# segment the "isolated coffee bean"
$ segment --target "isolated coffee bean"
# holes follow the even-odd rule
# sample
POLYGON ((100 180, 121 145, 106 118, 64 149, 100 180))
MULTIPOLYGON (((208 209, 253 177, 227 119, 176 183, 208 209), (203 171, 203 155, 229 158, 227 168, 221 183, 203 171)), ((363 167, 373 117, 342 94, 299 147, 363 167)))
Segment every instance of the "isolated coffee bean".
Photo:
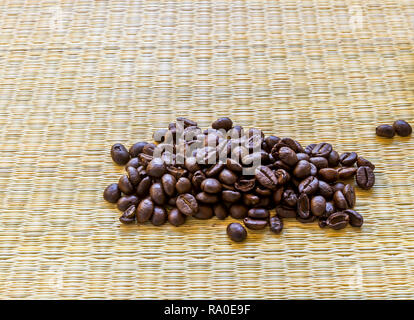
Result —
POLYGON ((316 166, 317 169, 321 169, 326 168, 329 166, 328 161, 326 158, 322 157, 311 157, 309 161, 316 166))
POLYGON ((182 177, 177 180, 175 187, 176 190, 179 194, 188 193, 191 191, 192 186, 191 182, 188 178, 184 177, 182 177))
POLYGON ((229 210, 231 217, 233 217, 235 219, 242 219, 246 217, 248 212, 248 208, 247 207, 240 204, 234 204, 230 206, 229 210))
POLYGON ((165 223, 167 219, 167 213, 165 209, 163 207, 155 206, 153 212, 151 219, 151 223, 155 226, 159 226, 165 223))
POLYGON ((327 183, 325 181, 319 180, 319 194, 322 196, 326 199, 331 199, 333 195, 334 191, 334 189, 327 183))
POLYGON ((323 157, 327 158, 331 152, 332 150, 332 146, 328 143, 319 143, 313 148, 311 153, 313 157, 323 157))
POLYGON ((296 154, 293 150, 288 147, 283 147, 279 149, 279 156, 280 160, 281 160, 289 166, 294 166, 298 161, 297 155, 296 154))
POLYGON ((168 214, 168 220, 170 224, 177 227, 185 223, 186 219, 186 215, 182 214, 177 208, 173 208, 168 214))
MULTIPOLYGON (((174 195, 176 190, 175 188, 177 181, 174 176, 173 176, 170 174, 164 174, 161 179, 162 185, 162 187, 165 193, 170 197, 174 195)), ((187 182, 191 185, 189 181, 187 182)))
POLYGON ((232 203, 237 202, 241 197, 241 193, 237 191, 227 190, 226 190, 222 192, 222 200, 227 202, 232 203))
POLYGON ((391 138, 395 136, 395 131, 393 127, 393 126, 385 124, 381 125, 376 128, 376 133, 377 135, 382 137, 391 138))
POLYGON ((143 197, 147 195, 151 186, 151 178, 147 176, 148 177, 144 177, 138 185, 136 189, 136 192, 139 197, 143 197))
POLYGON ((233 184, 237 181, 238 177, 235 173, 227 169, 223 169, 220 173, 218 179, 223 183, 228 185, 232 185, 233 184))
POLYGON ((403 120, 398 120, 393 123, 393 127, 396 133, 400 136, 404 137, 408 136, 412 134, 412 128, 410 124, 403 120))
POLYGON ((319 181, 316 177, 310 176, 302 181, 299 185, 298 188, 299 193, 305 193, 309 195, 313 194, 318 190, 319 186, 319 181))
POLYGON ((132 184, 129 180, 128 176, 124 175, 122 175, 119 180, 118 184, 119 188, 124 194, 129 195, 133 193, 134 193, 134 188, 132 184))
POLYGON ((329 167, 334 167, 338 166, 340 160, 339 159, 339 153, 334 150, 332 150, 328 157, 328 163, 329 167))
POLYGON ((293 175, 296 177, 301 179, 304 178, 308 177, 311 173, 311 164, 306 160, 300 160, 296 165, 295 169, 293 171, 293 175))
POLYGON ((192 194, 186 193, 187 194, 182 194, 177 197, 176 205, 180 212, 188 216, 190 216, 194 214, 198 211, 198 203, 196 199, 192 194))
POLYGON ((213 205, 213 210, 214 214, 218 219, 222 220, 226 219, 228 215, 228 211, 226 207, 222 204, 220 203, 213 205))
POLYGON ((147 221, 151 218, 154 208, 154 204, 150 198, 146 198, 141 201, 138 206, 136 212, 136 218, 138 223, 143 223, 147 221))
POLYGON ((320 179, 330 183, 337 181, 339 177, 338 171, 336 169, 332 168, 324 168, 319 170, 319 177, 320 179))
POLYGON ((261 208, 253 208, 249 210, 248 211, 248 215, 250 218, 259 219, 267 219, 269 216, 269 212, 267 209, 261 208))
POLYGON ((146 169, 146 171, 149 176, 159 178, 166 173, 166 171, 165 162, 160 158, 153 158, 149 163, 146 169))
POLYGON ((296 208, 294 208, 282 205, 278 205, 280 206, 276 206, 276 212, 279 217, 284 218, 292 218, 296 217, 296 208))
POLYGON ((215 129, 223 129, 226 131, 230 130, 232 128, 233 124, 232 120, 230 118, 226 117, 223 117, 218 119, 212 123, 212 128, 215 129))
POLYGON ((335 230, 337 230, 345 228, 347 226, 349 219, 349 215, 343 212, 336 212, 329 216, 326 221, 326 225, 331 228, 335 230))
POLYGON ((335 207, 341 210, 347 209, 348 207, 348 203, 342 191, 339 190, 335 192, 333 196, 333 201, 335 205, 335 207))
POLYGON ((261 220, 255 219, 248 217, 247 217, 243 219, 244 225, 248 228, 254 230, 259 230, 264 229, 267 225, 268 224, 267 220, 261 220))
POLYGON ((226 230, 228 235, 230 239, 236 242, 240 242, 244 241, 247 237, 247 232, 245 228, 239 223, 232 223, 228 225, 226 230))
POLYGON ((373 170, 375 170, 375 165, 366 159, 362 157, 359 156, 357 160, 357 165, 358 167, 365 166, 369 167, 373 170))
POLYGON ((218 202, 219 200, 219 198, 217 194, 213 194, 205 192, 201 192, 196 195, 196 200, 203 203, 208 204, 214 204, 218 202))
POLYGON ((285 190, 282 197, 283 199, 283 203, 291 207, 295 207, 297 204, 297 196, 295 192, 291 189, 285 189, 285 190))
POLYGON ((349 184, 348 184, 344 187, 343 194, 347 202, 347 207, 349 208, 353 208, 355 205, 356 200, 356 196, 355 191, 353 186, 349 184))
POLYGON ((362 226, 364 221, 362 215, 355 211, 350 209, 345 210, 343 212, 347 214, 349 218, 349 224, 354 227, 360 227, 362 226))
POLYGON ((124 196, 120 198, 119 199, 117 202, 117 206, 118 210, 123 212, 124 211, 128 209, 131 205, 138 205, 139 201, 138 197, 137 197, 134 195, 127 195, 129 196, 124 196))
POLYGON ((270 229, 273 233, 279 234, 282 231, 283 227, 283 223, 282 218, 281 220, 278 216, 274 216, 269 219, 270 229))
POLYGON ((209 219, 213 217, 213 211, 212 207, 205 205, 199 205, 198 211, 193 215, 195 217, 193 218, 204 220, 209 219))
POLYGON ((346 152, 340 155, 340 162, 342 166, 346 166, 349 167, 354 165, 357 160, 358 156, 357 153, 353 152, 346 152))
POLYGON ((357 168, 353 167, 342 167, 337 169, 338 173, 338 174, 339 179, 345 180, 350 178, 354 176, 356 174, 357 170, 357 168))
POLYGON ((278 180, 275 174, 272 170, 265 166, 259 166, 255 171, 255 175, 256 179, 262 186, 271 190, 275 190, 276 189, 278 184, 278 180))
POLYGON ((326 207, 326 201, 324 197, 320 196, 315 196, 311 199, 311 203, 310 205, 312 214, 315 216, 321 216, 325 213, 326 207))
POLYGON ((166 196, 163 189, 162 184, 158 182, 152 184, 149 191, 151 199, 155 204, 160 206, 164 204, 166 201, 166 196))
POLYGON ((119 165, 123 165, 127 164, 130 159, 130 156, 128 151, 125 147, 125 146, 119 143, 115 143, 111 148, 111 156, 114 162, 119 165))
POLYGON ((207 178, 209 179, 205 179, 201 184, 201 190, 202 190, 209 193, 218 193, 222 190, 222 186, 220 182, 216 179, 212 178, 207 178))
POLYGON ((297 213, 302 219, 306 219, 309 217, 310 213, 310 203, 309 198, 306 193, 302 193, 299 197, 297 203, 297 213))
POLYGON ((105 200, 111 203, 115 203, 118 201, 121 196, 121 191, 116 183, 114 183, 109 185, 108 185, 104 191, 103 196, 105 200))
POLYGON ((359 187, 365 190, 367 190, 371 188, 375 183, 375 175, 371 168, 363 166, 358 168, 356 176, 356 181, 359 187))
POLYGON ((146 142, 138 142, 131 146, 129 150, 129 153, 132 158, 138 157, 138 156, 141 152, 142 154, 143 148, 146 144, 149 144, 146 142))

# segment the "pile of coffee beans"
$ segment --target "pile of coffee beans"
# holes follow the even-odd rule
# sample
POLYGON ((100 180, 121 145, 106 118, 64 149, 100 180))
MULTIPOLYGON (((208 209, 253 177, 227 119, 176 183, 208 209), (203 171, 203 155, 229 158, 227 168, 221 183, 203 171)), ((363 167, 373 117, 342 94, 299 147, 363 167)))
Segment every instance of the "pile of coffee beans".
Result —
POLYGON ((243 224, 233 222, 227 226, 227 234, 234 241, 243 241, 247 236, 246 229, 259 230, 268 227, 276 234, 282 232, 284 219, 293 218, 303 223, 317 222, 321 228, 342 229, 348 226, 361 227, 364 218, 353 209, 356 203, 355 189, 350 179, 355 179, 356 185, 365 190, 371 189, 375 182, 374 165, 354 152, 337 153, 329 143, 323 142, 303 147, 298 141, 287 137, 265 136, 261 129, 253 128, 246 130, 228 118, 221 118, 212 123, 212 128, 201 130, 195 121, 180 117, 165 130, 157 130, 154 134, 155 143, 139 142, 126 149, 120 142, 111 147, 111 155, 114 162, 125 167, 125 174, 120 177, 119 181, 108 186, 104 192, 104 199, 111 203, 116 203, 118 209, 123 213, 119 219, 124 224, 151 222, 155 227, 168 222, 175 226, 183 225, 190 216, 196 219, 209 219, 215 216, 219 219, 233 218, 242 220, 243 224))
POLYGON ((393 124, 392 126, 387 124, 379 125, 376 129, 376 134, 379 136, 389 138, 393 138, 396 134, 402 137, 406 137, 412 134, 412 128, 410 124, 403 120, 396 120, 393 124))

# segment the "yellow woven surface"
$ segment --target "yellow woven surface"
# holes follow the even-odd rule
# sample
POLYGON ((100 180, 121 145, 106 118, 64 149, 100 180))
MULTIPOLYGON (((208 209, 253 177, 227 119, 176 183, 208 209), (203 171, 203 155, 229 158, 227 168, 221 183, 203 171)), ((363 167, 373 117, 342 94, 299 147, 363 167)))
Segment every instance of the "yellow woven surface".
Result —
POLYGON ((414 1, 353 1, 95 1, 79 0, 55 1, 0 1, 0 298, 128 298, 414 298, 414 138, 381 139, 375 136, 375 126, 399 118, 414 122, 414 1), (189 221, 184 227, 120 226, 116 209, 102 200, 102 191, 106 185, 117 180, 122 170, 111 162, 108 149, 115 142, 131 143, 151 138, 153 129, 165 127, 178 116, 190 116, 205 128, 217 116, 230 115, 238 124, 263 128, 266 133, 294 137, 304 144, 323 140, 332 143, 340 152, 356 150, 377 165, 377 184, 371 192, 358 191, 357 208, 367 220, 361 230, 350 228, 337 232, 288 221, 282 235, 249 231, 248 241, 240 245, 229 241, 224 230, 230 220, 189 221))

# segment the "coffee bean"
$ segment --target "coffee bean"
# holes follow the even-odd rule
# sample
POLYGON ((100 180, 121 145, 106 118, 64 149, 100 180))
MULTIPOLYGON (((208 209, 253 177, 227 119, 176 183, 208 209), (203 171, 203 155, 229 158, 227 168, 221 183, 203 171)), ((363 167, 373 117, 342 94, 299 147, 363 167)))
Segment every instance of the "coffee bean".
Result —
MULTIPOLYGON (((173 176, 170 174, 164 174, 161 179, 162 185, 163 191, 164 189, 165 194, 171 197, 172 196, 175 194, 175 186, 177 182, 177 181, 174 176, 173 176)), ((190 184, 189 180, 187 179, 189 184, 190 184)))
POLYGON ((293 170, 293 174, 295 177, 303 179, 304 178, 308 177, 311 173, 311 164, 306 160, 300 160, 296 165, 295 169, 293 170))
POLYGON ((272 190, 265 188, 261 186, 256 186, 255 190, 256 191, 254 192, 260 196, 264 197, 268 197, 272 195, 272 190))
POLYGON ((356 174, 357 170, 357 168, 353 167, 342 167, 337 169, 338 173, 338 174, 339 179, 345 180, 350 178, 354 176, 356 174))
POLYGON ((332 150, 328 157, 328 163, 329 167, 334 167, 338 166, 339 162, 340 162, 339 157, 339 153, 334 150, 332 150))
POLYGON ((272 170, 267 167, 263 166, 259 166, 255 171, 255 176, 258 182, 264 187, 269 189, 274 190, 277 188, 278 181, 277 178, 272 170))
POLYGON ((236 190, 243 192, 248 192, 255 188, 255 179, 240 178, 235 184, 234 187, 235 185, 236 190))
POLYGON ((314 196, 311 200, 311 206, 310 204, 312 214, 315 216, 321 216, 325 213, 326 205, 326 201, 324 197, 320 196, 314 196))
POLYGON ((131 158, 125 166, 126 171, 129 167, 132 167, 137 168, 141 166, 141 162, 140 162, 139 158, 135 157, 136 158, 131 158))
POLYGON ((349 218, 349 224, 353 227, 360 227, 362 226, 364 221, 362 215, 355 211, 350 209, 345 210, 343 212, 347 214, 349 218))
POLYGON ((222 204, 220 203, 213 205, 213 210, 214 214, 218 219, 222 220, 226 219, 228 215, 228 211, 226 207, 222 204))
POLYGON ((283 199, 283 203, 287 205, 288 206, 292 207, 296 206, 297 202, 297 196, 294 190, 290 189, 285 189, 285 190, 282 197, 283 199))
POLYGON ((211 193, 218 193, 222 190, 222 186, 219 181, 213 178, 207 178, 209 179, 205 179, 201 184, 201 189, 206 192, 211 193))
POLYGON ((183 177, 187 174, 187 170, 169 165, 169 166, 166 167, 167 174, 168 173, 174 176, 177 180, 183 177))
POLYGON ((166 196, 163 189, 162 184, 158 182, 155 183, 151 185, 149 192, 151 198, 154 203, 161 206, 162 205, 166 202, 166 196))
POLYGON ((376 128, 376 133, 377 135, 382 137, 391 138, 395 136, 395 131, 393 127, 393 126, 385 124, 381 125, 376 128))
POLYGON ((241 196, 240 192, 236 191, 228 190, 226 190, 222 192, 222 200, 227 202, 232 203, 237 202, 241 197, 241 196))
POLYGON ((264 141, 266 145, 266 151, 269 152, 270 152, 273 147, 280 141, 280 138, 272 135, 265 138, 264 141))
POLYGON ((242 219, 246 217, 248 212, 248 208, 240 204, 233 204, 229 209, 230 215, 235 219, 242 219))
POLYGON ((279 217, 284 218, 292 218, 296 217, 296 208, 294 208, 282 205, 280 205, 276 207, 276 212, 279 217))
POLYGON ((305 154, 306 152, 309 156, 310 155, 312 154, 312 150, 316 147, 316 144, 309 144, 305 149, 305 154))
POLYGON ((137 185, 141 180, 140 174, 139 173, 137 169, 133 167, 129 167, 126 169, 128 176, 128 178, 131 184, 133 185, 137 185))
POLYGON ((142 154, 143 153, 147 155, 153 156, 154 151, 157 146, 156 145, 152 143, 147 143, 149 144, 144 145, 142 150, 142 154))
POLYGON ((173 208, 168 214, 168 220, 170 224, 177 227, 185 223, 186 219, 186 215, 182 214, 177 208, 173 208))
POLYGON ((398 120, 394 122, 393 127, 396 133, 400 136, 404 137, 408 136, 412 134, 412 128, 410 124, 403 120, 398 120))
POLYGON ((192 187, 191 182, 188 178, 184 177, 182 177, 177 180, 175 187, 176 189, 179 194, 188 193, 190 192, 192 187))
POLYGON ((129 150, 129 153, 132 158, 137 157, 141 152, 142 154, 143 148, 146 144, 149 144, 146 142, 138 142, 131 146, 129 150))
POLYGON ((310 163, 310 175, 313 176, 317 176, 318 170, 318 168, 312 163, 310 163))
POLYGON ((219 198, 217 194, 213 194, 205 192, 201 192, 196 195, 196 199, 201 202, 207 204, 213 204, 218 202, 219 200, 219 198))
POLYGON ((323 157, 327 158, 331 152, 332 150, 332 146, 328 143, 319 143, 313 148, 311 153, 313 157, 323 157))
POLYGON ((219 175, 219 179, 222 183, 230 185, 234 184, 237 181, 238 177, 235 173, 227 169, 223 169, 220 173, 219 175))
POLYGON ((333 183, 332 187, 334 191, 334 192, 339 190, 342 191, 344 189, 345 185, 345 184, 341 182, 338 182, 334 184, 333 183))
POLYGON ((182 194, 178 196, 176 203, 177 208, 181 211, 180 212, 188 216, 190 216, 194 214, 198 211, 198 204, 196 198, 192 195, 188 193, 184 194, 182 194))
POLYGON ((375 170, 375 165, 371 163, 371 162, 364 158, 359 156, 357 160, 357 165, 358 167, 365 166, 369 167, 373 170, 375 170))
POLYGON ((119 219, 121 223, 128 224, 130 224, 134 222, 135 220, 136 206, 134 205, 132 205, 126 209, 122 215, 119 219))
POLYGON ((331 199, 333 195, 334 191, 332 187, 327 183, 321 180, 319 180, 319 194, 322 196, 326 199, 331 199))
POLYGON ((347 226, 349 219, 349 215, 343 212, 337 212, 332 214, 327 218, 326 223, 327 226, 335 230, 337 230, 345 228, 347 226))
POLYGON ((367 167, 363 166, 358 168, 356 176, 356 181, 359 187, 366 190, 370 189, 375 183, 375 177, 374 173, 370 167, 367 167))
POLYGON ((273 233, 279 234, 282 231, 283 227, 283 222, 279 217, 275 216, 274 216, 269 219, 270 229, 273 233))
POLYGON ((243 194, 243 202, 246 206, 251 207, 253 207, 257 205, 260 201, 260 197, 254 194, 243 194))
POLYGON ((290 171, 290 167, 282 161, 280 160, 278 160, 273 163, 274 168, 278 169, 282 169, 286 171, 290 171))
POLYGON ((220 172, 224 169, 225 165, 223 162, 218 162, 218 163, 214 165, 205 172, 205 173, 207 177, 215 177, 220 174, 220 172))
POLYGON ((177 196, 175 196, 170 198, 169 197, 167 204, 172 207, 175 207, 176 205, 177 196))
POLYGON ((128 176, 124 175, 122 175, 119 180, 118 184, 119 188, 124 194, 129 195, 133 193, 134 193, 134 188, 132 184, 129 180, 128 176))
POLYGON ((136 211, 136 218, 138 223, 143 223, 149 220, 150 220, 151 217, 153 213, 154 208, 154 204, 150 198, 145 198, 140 202, 136 211))
POLYGON ((238 164, 240 163, 230 158, 229 157, 226 161, 226 165, 228 169, 234 172, 241 172, 243 168, 242 165, 238 164))
POLYGON ((339 210, 347 209, 348 205, 348 203, 342 191, 339 190, 335 192, 333 196, 333 200, 336 208, 341 209, 339 210))
POLYGON ((213 217, 213 210, 210 206, 204 205, 199 205, 198 211, 193 215, 196 219, 200 219, 203 220, 209 219, 213 217))
POLYGON ((308 154, 306 153, 297 153, 296 155, 298 159, 298 161, 305 160, 305 161, 309 161, 310 158, 308 154))
POLYGON ((337 181, 339 177, 338 171, 336 169, 332 168, 324 168, 319 170, 319 178, 329 183, 337 181))
POLYGON ((192 179, 191 178, 193 186, 198 189, 201 188, 201 184, 206 178, 205 174, 200 170, 195 172, 194 173, 192 179))
POLYGON ((185 162, 185 167, 189 172, 193 173, 199 170, 200 170, 200 166, 198 165, 197 160, 195 157, 186 157, 185 162))
POLYGON ((275 204, 279 204, 281 202, 283 195, 284 191, 284 187, 282 186, 281 186, 276 189, 276 190, 273 194, 273 200, 275 204))
POLYGON ((249 210, 248 211, 248 217, 256 219, 267 219, 269 216, 269 212, 267 209, 261 208, 253 208, 249 210))
POLYGON ((323 217, 327 218, 328 217, 332 214, 336 212, 336 209, 333 203, 331 202, 326 202, 326 207, 325 212, 323 216, 323 217))
POLYGON ((347 184, 344 188, 343 193, 347 202, 347 207, 349 208, 353 208, 355 205, 356 200, 356 196, 355 191, 353 186, 349 184, 347 184))
POLYGON ((103 196, 105 200, 111 203, 115 203, 120 199, 121 195, 121 191, 116 183, 113 183, 106 187, 106 188, 104 191, 103 196))
POLYGON ((143 166, 148 167, 146 166, 150 163, 149 162, 153 160, 153 156, 151 155, 149 155, 142 153, 141 152, 138 156, 139 161, 140 161, 143 166))
POLYGON ((230 130, 232 128, 233 124, 232 120, 231 119, 227 117, 223 117, 218 119, 212 123, 212 128, 215 129, 223 129, 226 131, 230 130))
POLYGON ((248 217, 247 217, 243 219, 244 225, 248 228, 254 230, 259 230, 264 229, 267 225, 268 224, 267 220, 261 220, 255 219, 248 217))
POLYGON ((306 219, 309 217, 310 213, 310 203, 309 198, 306 193, 302 193, 299 197, 297 203, 297 213, 302 219, 306 219))
POLYGON ((327 168, 329 166, 328 161, 326 158, 322 157, 311 157, 309 161, 316 166, 317 169, 327 168))
POLYGON ((153 158, 149 163, 146 169, 146 171, 149 176, 159 178, 163 176, 166 171, 165 163, 162 159, 158 158, 153 158))
POLYGON ((319 186, 319 180, 316 178, 312 176, 310 176, 302 181, 299 185, 298 188, 299 193, 305 193, 309 195, 313 194, 318 190, 319 186))
POLYGON ((290 166, 294 166, 298 161, 297 155, 296 154, 293 150, 288 147, 281 147, 279 151, 279 158, 285 163, 290 166))
POLYGON ((184 126, 184 128, 190 127, 192 126, 197 127, 197 122, 194 121, 190 119, 183 117, 178 117, 176 118, 177 122, 183 122, 184 126))
POLYGON ((127 164, 130 159, 130 156, 128 151, 125 147, 125 146, 119 143, 115 143, 111 148, 111 156, 114 162, 119 165, 123 165, 127 164))
POLYGON ((159 226, 165 223, 167 219, 167 213, 165 209, 163 207, 155 206, 153 212, 151 219, 151 223, 155 226, 159 226))
POLYGON ((239 223, 232 223, 228 225, 226 230, 228 235, 230 239, 236 242, 240 242, 244 241, 247 237, 247 232, 245 228, 239 223))
POLYGON ((137 194, 139 197, 143 197, 147 195, 148 195, 150 187, 151 187, 151 178, 147 176, 148 177, 144 177, 138 185, 136 189, 137 194))
POLYGON ((117 202, 117 206, 118 210, 123 211, 127 210, 131 205, 138 205, 139 201, 139 199, 134 195, 130 195, 128 196, 124 196, 120 198, 119 199, 117 202))
MULTIPOLYGON (((278 186, 279 185, 283 185, 287 183, 290 179, 290 175, 289 174, 286 170, 282 169, 277 169, 274 173, 275 177, 276 176, 278 186)), ((275 190, 271 188, 270 188, 268 189, 275 190)), ((277 189, 277 186, 276 187, 277 189)))
POLYGON ((344 166, 350 167, 354 165, 357 160, 358 156, 357 153, 353 152, 346 152, 340 155, 340 163, 344 166))

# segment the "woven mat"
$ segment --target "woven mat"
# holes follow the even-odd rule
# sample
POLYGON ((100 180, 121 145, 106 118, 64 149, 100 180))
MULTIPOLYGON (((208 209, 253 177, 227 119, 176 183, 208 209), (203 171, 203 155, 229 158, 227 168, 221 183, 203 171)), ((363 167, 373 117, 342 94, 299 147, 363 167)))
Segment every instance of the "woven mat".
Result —
POLYGON ((402 118, 414 123, 414 2, 409 0, 343 1, 104 1, 14 1, 2 1, 0 10, 0 298, 38 299, 43 298, 110 298, 114 299, 159 298, 321 298, 414 298, 414 137, 388 140, 374 136, 376 125, 402 118), (358 191, 357 207, 367 220, 362 229, 349 228, 339 232, 288 221, 282 235, 250 231, 244 244, 233 244, 224 233, 230 220, 189 221, 184 227, 120 226, 116 209, 102 200, 102 191, 106 185, 117 180, 122 170, 113 164, 109 155, 110 146, 116 142, 131 143, 151 138, 154 129, 165 127, 178 116, 189 116, 205 127, 219 116, 228 115, 245 127, 258 126, 268 134, 294 137, 304 144, 322 141, 331 142, 340 152, 356 150, 377 165, 377 184, 371 192, 358 191))

